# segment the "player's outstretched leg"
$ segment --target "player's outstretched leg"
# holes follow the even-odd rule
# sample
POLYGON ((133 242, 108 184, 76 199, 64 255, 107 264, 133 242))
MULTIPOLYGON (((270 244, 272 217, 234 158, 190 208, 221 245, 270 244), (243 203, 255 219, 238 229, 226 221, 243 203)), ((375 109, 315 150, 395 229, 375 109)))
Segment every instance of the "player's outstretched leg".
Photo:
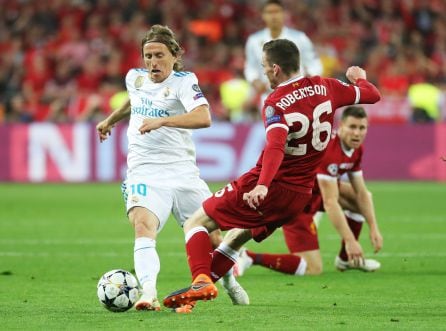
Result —
POLYGON ((218 293, 218 289, 212 281, 210 277, 205 274, 200 274, 195 278, 190 286, 173 292, 164 298, 163 303, 165 307, 172 308, 177 308, 192 304, 192 308, 196 300, 197 301, 202 300, 202 301, 211 300, 217 297, 218 293))

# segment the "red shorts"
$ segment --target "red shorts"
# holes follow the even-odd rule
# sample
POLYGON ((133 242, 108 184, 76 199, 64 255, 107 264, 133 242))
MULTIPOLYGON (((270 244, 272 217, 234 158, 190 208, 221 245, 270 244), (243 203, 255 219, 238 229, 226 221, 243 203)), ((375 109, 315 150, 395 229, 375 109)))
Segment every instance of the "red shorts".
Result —
POLYGON ((257 184, 258 177, 248 172, 237 180, 230 183, 223 189, 217 192, 203 203, 203 207, 207 215, 215 221, 219 226, 221 230, 228 230, 233 228, 250 229, 260 227, 267 225, 272 228, 276 228, 294 219, 296 215, 302 211, 309 201, 311 197, 311 193, 301 193, 287 189, 273 182, 268 191, 266 198, 256 210, 249 207, 243 199, 243 194, 252 190, 257 184))
POLYGON ((283 225, 283 232, 287 246, 290 252, 295 253, 319 249, 317 229, 313 221, 314 213, 301 213, 292 221, 288 223, 283 225))

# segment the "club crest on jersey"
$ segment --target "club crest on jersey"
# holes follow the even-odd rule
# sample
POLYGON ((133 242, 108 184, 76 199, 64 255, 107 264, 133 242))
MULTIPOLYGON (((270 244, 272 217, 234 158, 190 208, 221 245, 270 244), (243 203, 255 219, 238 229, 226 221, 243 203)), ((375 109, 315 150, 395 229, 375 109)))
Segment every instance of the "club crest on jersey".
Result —
POLYGON ((327 169, 328 173, 332 176, 337 176, 338 172, 338 168, 337 164, 331 164, 329 165, 328 165, 327 169))
POLYGON ((197 92, 201 92, 201 90, 198 84, 193 84, 192 87, 193 90, 197 92))
POLYGON ((139 199, 138 196, 133 195, 131 198, 130 202, 133 204, 134 204, 138 203, 139 199))
POLYGON ((164 97, 168 97, 170 93, 170 91, 169 87, 166 87, 163 93, 164 97))
POLYGON ((143 84, 144 78, 143 76, 138 76, 135 81, 134 84, 135 88, 137 89, 141 88, 143 84))

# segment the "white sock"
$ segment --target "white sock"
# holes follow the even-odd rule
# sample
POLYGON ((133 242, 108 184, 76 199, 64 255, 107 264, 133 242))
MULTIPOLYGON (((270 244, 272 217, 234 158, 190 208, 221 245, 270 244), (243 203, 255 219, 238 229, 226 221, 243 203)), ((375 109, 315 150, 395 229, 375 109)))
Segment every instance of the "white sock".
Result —
POLYGON ((233 274, 233 268, 231 268, 221 279, 222 284, 224 287, 228 289, 238 285, 238 283, 235 278, 233 274))
MULTIPOLYGON (((227 257, 236 262, 239 252, 233 249, 225 243, 223 241, 217 248, 216 250, 227 257)), ((233 268, 231 268, 221 279, 222 285, 226 288, 231 288, 237 285, 238 284, 233 274, 233 268)))
POLYGON ((151 296, 156 297, 156 286, 157 276, 160 270, 160 262, 159 257, 156 250, 156 240, 146 237, 135 238, 134 253, 134 261, 135 271, 138 279, 143 288, 143 292, 151 296))
POLYGON ((348 210, 344 210, 344 214, 351 219, 357 222, 362 223, 366 221, 365 217, 361 214, 352 212, 348 210))
POLYGON ((307 268, 307 261, 302 257, 301 256, 301 260, 295 272, 296 277, 297 276, 301 276, 305 275, 305 272, 307 268))

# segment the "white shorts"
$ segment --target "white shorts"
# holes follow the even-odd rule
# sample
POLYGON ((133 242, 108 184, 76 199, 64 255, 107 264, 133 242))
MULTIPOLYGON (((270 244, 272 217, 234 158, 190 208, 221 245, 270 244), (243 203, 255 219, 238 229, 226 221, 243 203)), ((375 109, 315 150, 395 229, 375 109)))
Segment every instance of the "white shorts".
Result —
POLYGON ((127 214, 135 206, 146 208, 157 216, 159 223, 158 233, 162 229, 171 213, 172 212, 178 224, 182 227, 184 223, 195 211, 201 207, 204 200, 211 196, 209 188, 203 180, 197 176, 186 178, 176 178, 174 182, 166 182, 161 186, 159 182, 148 182, 147 177, 140 175, 133 175, 125 180, 121 186, 122 191, 126 205, 127 214))

